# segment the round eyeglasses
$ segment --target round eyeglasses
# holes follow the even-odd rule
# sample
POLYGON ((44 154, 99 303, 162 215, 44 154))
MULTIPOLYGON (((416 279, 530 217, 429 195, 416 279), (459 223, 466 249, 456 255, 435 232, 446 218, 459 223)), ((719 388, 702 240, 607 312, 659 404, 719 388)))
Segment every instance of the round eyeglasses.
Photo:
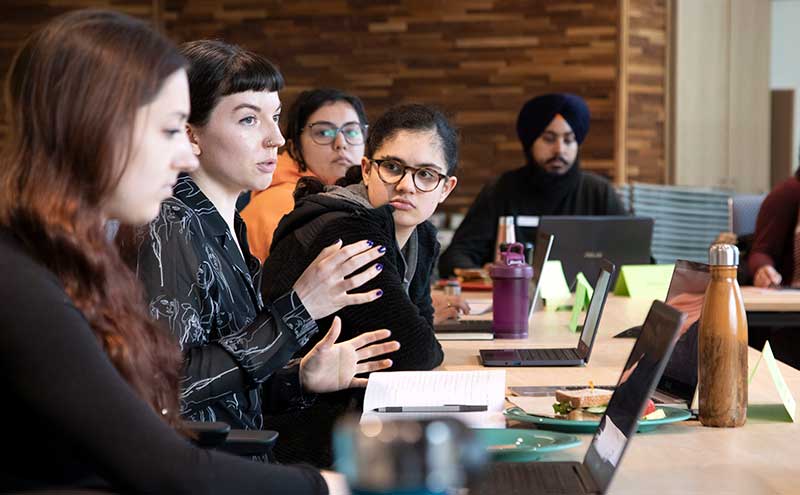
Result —
POLYGON ((355 122, 348 123, 340 127, 328 122, 316 122, 307 126, 310 130, 310 136, 313 142, 320 145, 329 145, 334 142, 339 132, 341 132, 346 142, 351 145, 359 145, 364 144, 365 139, 364 135, 368 126, 355 122))
POLYGON ((370 160, 373 164, 377 166, 377 172, 380 179, 387 184, 396 184, 403 180, 407 173, 411 173, 414 185, 420 192, 430 192, 436 189, 441 182, 447 178, 447 176, 429 168, 417 168, 404 165, 398 161, 393 159, 379 160, 370 160))

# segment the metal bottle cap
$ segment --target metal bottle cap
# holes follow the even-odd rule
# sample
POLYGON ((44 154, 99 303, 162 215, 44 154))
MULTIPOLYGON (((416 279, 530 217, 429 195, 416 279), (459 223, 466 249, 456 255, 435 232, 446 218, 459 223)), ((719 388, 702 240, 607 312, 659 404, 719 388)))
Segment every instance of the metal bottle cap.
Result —
POLYGON ((739 250, 735 245, 729 244, 713 244, 709 250, 709 264, 713 266, 738 266, 739 262, 739 250))

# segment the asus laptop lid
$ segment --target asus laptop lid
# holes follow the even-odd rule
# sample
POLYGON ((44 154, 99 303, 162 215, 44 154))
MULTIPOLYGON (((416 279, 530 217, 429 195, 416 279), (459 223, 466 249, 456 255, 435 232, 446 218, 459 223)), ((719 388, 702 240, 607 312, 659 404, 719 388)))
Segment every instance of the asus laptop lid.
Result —
MULTIPOLYGON (((617 266, 650 263, 653 218, 626 216, 543 216, 540 221, 539 228, 554 235, 558 241, 551 252, 550 258, 561 261, 567 281, 573 281, 578 272, 584 273, 593 285, 596 281, 595 276, 598 272, 599 264, 602 259, 607 259, 617 266)), ((617 280, 615 275, 611 280, 613 286, 617 280)))

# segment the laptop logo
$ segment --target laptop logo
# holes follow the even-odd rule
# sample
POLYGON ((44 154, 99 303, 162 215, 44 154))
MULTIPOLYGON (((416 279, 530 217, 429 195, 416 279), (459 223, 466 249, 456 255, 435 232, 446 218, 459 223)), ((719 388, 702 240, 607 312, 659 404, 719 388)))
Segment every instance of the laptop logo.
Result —
POLYGON ((601 259, 604 257, 602 251, 586 251, 584 254, 584 258, 593 259, 601 259))

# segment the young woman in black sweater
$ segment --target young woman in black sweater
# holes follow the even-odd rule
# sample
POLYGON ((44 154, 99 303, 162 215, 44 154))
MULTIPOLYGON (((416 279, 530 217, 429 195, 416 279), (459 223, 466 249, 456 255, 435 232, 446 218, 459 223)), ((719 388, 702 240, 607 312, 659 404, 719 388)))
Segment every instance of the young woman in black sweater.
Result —
POLYGON ((106 236, 105 222, 113 217, 125 224, 145 224, 158 214, 160 203, 170 196, 178 173, 193 170, 198 166, 183 129, 190 111, 185 60, 172 43, 140 21, 113 12, 76 11, 53 20, 28 39, 13 61, 5 93, 11 131, 0 169, 0 325, 0 366, 6 407, 0 408, 0 422, 11 425, 5 440, 15 451, 0 467, 1 491, 98 489, 129 493, 272 493, 319 494, 334 493, 342 478, 309 468, 262 464, 193 446, 181 433, 178 394, 183 357, 172 339, 148 317, 138 283, 106 236))
MULTIPOLYGON (((270 256, 265 263, 263 286, 269 296, 277 295, 290 286, 320 251, 333 240, 340 238, 347 242, 366 236, 387 247, 381 274, 364 286, 365 291, 380 286, 384 295, 376 301, 345 307, 334 314, 341 318, 343 338, 350 338, 374 328, 387 328, 401 345, 399 350, 388 355, 393 361, 392 370, 430 370, 442 363, 443 353, 433 331, 433 309, 430 292, 431 274, 439 249, 435 229, 428 220, 457 184, 455 175, 458 159, 458 136, 442 113, 428 106, 413 104, 393 107, 377 120, 371 128, 361 166, 352 168, 341 184, 346 186, 323 186, 319 180, 310 177, 301 179, 295 192, 296 209, 282 219, 275 233, 270 256)), ((337 414, 351 407, 358 407, 359 394, 339 393, 320 398, 303 419, 274 416, 268 419, 271 428, 276 428, 294 438, 291 446, 287 441, 275 451, 280 460, 302 460, 325 466, 331 462, 329 452, 324 449, 308 449, 297 434, 326 438, 337 414)), ((329 322, 328 318, 317 323, 323 326, 329 322)))

